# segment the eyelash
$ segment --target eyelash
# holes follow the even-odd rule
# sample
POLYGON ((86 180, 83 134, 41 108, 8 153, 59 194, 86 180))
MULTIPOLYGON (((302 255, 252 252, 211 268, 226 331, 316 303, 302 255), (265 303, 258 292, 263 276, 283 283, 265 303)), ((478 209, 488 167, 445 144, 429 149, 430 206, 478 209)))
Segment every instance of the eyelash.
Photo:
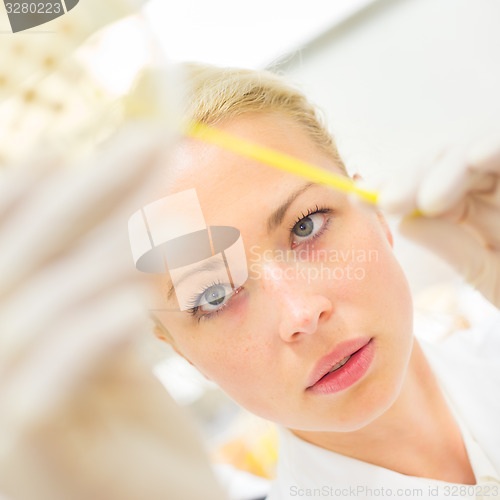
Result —
MULTIPOLYGON (((333 210, 329 208, 324 207, 320 208, 317 204, 314 208, 308 209, 306 213, 301 213, 295 220, 288 230, 290 234, 290 241, 292 240, 293 236, 292 232, 297 223, 306 218, 310 216, 318 213, 325 214, 332 214, 333 210)), ((314 235, 310 238, 303 241, 312 241, 321 236, 328 228, 331 221, 329 217, 324 223, 322 228, 314 235)))
MULTIPOLYGON (((192 307, 186 310, 196 319, 198 323, 202 320, 207 320, 217 316, 221 312, 229 305, 229 300, 220 307, 214 311, 203 314, 199 314, 199 305, 200 297, 210 288, 214 286, 223 284, 220 281, 214 282, 203 288, 200 292, 195 294, 191 299, 189 304, 192 307)), ((232 295, 239 294, 243 289, 242 285, 240 287, 233 291, 232 295)))
MULTIPOLYGON (((204 288, 201 292, 194 295, 190 302, 191 307, 187 311, 196 319, 198 324, 203 320, 208 320, 217 317, 230 303, 230 299, 219 308, 211 312, 203 314, 199 314, 199 304, 200 298, 211 286, 221 285, 220 281, 217 282, 213 282, 204 288)), ((291 240, 293 229, 297 223, 306 218, 317 213, 328 214, 332 214, 333 210, 325 207, 320 208, 317 204, 314 208, 308 209, 306 213, 302 212, 288 229, 291 240)), ((324 223, 322 228, 313 236, 307 241, 311 241, 321 236, 328 228, 331 219, 327 219, 324 223)), ((238 290, 233 292, 235 295, 245 288, 241 287, 238 290)))
POLYGON ((227 302, 219 308, 209 313, 202 314, 198 314, 199 306, 195 306, 187 311, 196 319, 199 324, 201 322, 199 321, 211 319, 215 317, 223 311, 226 307, 227 302))

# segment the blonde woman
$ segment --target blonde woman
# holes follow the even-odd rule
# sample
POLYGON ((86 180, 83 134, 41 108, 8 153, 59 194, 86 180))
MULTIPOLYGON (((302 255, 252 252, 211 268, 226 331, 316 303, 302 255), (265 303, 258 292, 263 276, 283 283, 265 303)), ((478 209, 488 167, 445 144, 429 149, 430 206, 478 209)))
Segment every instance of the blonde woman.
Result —
MULTIPOLYGON (((194 188, 207 226, 232 226, 240 231, 247 259, 248 279, 238 287, 206 275, 194 284, 190 308, 179 307, 180 298, 170 274, 156 276, 162 310, 156 314, 156 333, 247 410, 280 425, 280 452, 278 475, 268 499, 356 497, 500 498, 500 405, 499 401, 500 367, 498 360, 500 318, 494 331, 470 332, 471 343, 452 347, 446 343, 440 353, 416 340, 413 331, 412 300, 406 278, 393 253, 391 233, 382 213, 354 204, 346 195, 197 140, 184 138, 171 159, 161 196, 183 193, 194 188), (475 356, 485 341, 498 348, 481 359, 475 356)), ((464 274, 496 307, 500 307, 500 232, 499 183, 500 163, 497 149, 487 146, 462 158, 441 159, 426 176, 385 188, 381 202, 405 214, 418 207, 425 216, 404 221, 403 231, 430 246, 464 274), (428 175, 439 181, 440 192, 429 190, 428 175)), ((342 175, 348 175, 332 139, 314 108, 301 93, 271 73, 189 66, 192 83, 186 116, 342 175)), ((188 225, 185 212, 165 213, 165 224, 188 225)))

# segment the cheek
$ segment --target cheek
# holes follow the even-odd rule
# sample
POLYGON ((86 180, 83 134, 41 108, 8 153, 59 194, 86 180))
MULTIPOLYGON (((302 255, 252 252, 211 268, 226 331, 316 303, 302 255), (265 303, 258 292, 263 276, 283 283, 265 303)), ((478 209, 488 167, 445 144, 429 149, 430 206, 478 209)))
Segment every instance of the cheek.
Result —
POLYGON ((203 374, 216 383, 234 399, 243 392, 252 392, 254 388, 262 387, 265 383, 264 377, 269 375, 271 342, 269 330, 270 326, 262 322, 257 323, 257 318, 246 317, 244 322, 233 322, 215 321, 213 325, 206 325, 191 329, 188 334, 185 327, 182 336, 176 335, 179 351, 200 370, 203 374))
POLYGON ((393 262, 392 253, 382 239, 369 228, 363 227, 363 231, 356 231, 352 227, 340 241, 327 242, 332 245, 327 249, 327 256, 328 276, 327 285, 347 301, 358 302, 361 298, 366 299, 377 291, 377 287, 382 286, 392 271, 393 262))
POLYGON ((392 248, 383 238, 374 238, 370 246, 372 251, 371 256, 364 265, 365 277, 360 283, 356 291, 362 298, 363 303, 367 305, 368 315, 364 318, 375 329, 376 339, 378 345, 376 369, 378 381, 373 393, 374 398, 370 401, 374 409, 378 407, 384 408, 393 402, 399 392, 409 360, 413 343, 413 307, 410 289, 405 276, 393 253, 392 248))
POLYGON ((383 331, 391 338, 395 345, 406 351, 408 345, 411 340, 413 331, 413 308, 411 294, 407 280, 392 251, 378 253, 378 261, 369 263, 366 272, 365 284, 366 300, 372 309, 374 316, 382 326, 383 331))
MULTIPOLYGON (((396 344, 409 343, 413 328, 413 309, 410 291, 406 278, 384 234, 376 225, 363 224, 362 229, 350 232, 346 245, 336 248, 339 255, 339 262, 333 263, 332 268, 338 267, 344 273, 344 277, 338 280, 334 279, 326 283, 331 297, 336 301, 339 314, 354 328, 373 330, 382 333, 386 336, 391 335, 396 344)), ((353 222, 352 227, 357 227, 353 222)))
POLYGON ((378 227, 365 226, 358 234, 352 236, 352 254, 349 264, 354 271, 352 274, 355 281, 359 282, 360 288, 365 287, 371 296, 371 300, 400 297, 409 298, 409 289, 407 281, 401 268, 394 255, 393 250, 384 234, 378 227))
POLYGON ((275 414, 274 405, 280 387, 273 384, 272 380, 282 380, 278 372, 273 369, 277 364, 270 354, 272 350, 272 342, 261 337, 258 339, 249 334, 238 336, 238 341, 228 340, 221 340, 217 342, 217 346, 207 346, 207 350, 213 353, 208 355, 199 354, 200 369, 230 397, 236 402, 251 412, 264 418, 270 418, 275 414))

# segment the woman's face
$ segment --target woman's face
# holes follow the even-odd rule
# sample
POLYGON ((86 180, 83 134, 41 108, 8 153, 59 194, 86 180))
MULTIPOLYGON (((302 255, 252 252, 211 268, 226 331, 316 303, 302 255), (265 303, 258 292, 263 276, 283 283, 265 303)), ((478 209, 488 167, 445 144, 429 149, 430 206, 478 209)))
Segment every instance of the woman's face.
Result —
MULTIPOLYGON (((204 143, 186 139, 173 157, 168 195, 195 187, 207 225, 234 226, 240 230, 244 243, 249 273, 248 280, 232 295, 225 297, 220 284, 208 282, 198 292, 206 297, 217 297, 212 302, 188 311, 162 313, 161 319, 174 341, 177 350, 236 401, 253 413, 293 429, 343 431, 357 430, 381 414, 394 402, 402 383, 412 347, 412 306, 407 282, 393 254, 391 236, 382 217, 372 211, 354 204, 343 194, 204 143), (348 358, 347 363, 319 381, 322 375, 348 358)), ((227 122, 218 128, 263 145, 275 149, 338 173, 342 172, 293 120, 278 113, 253 113, 227 122)), ((170 281, 167 275, 161 278, 163 291, 169 288, 170 281)))

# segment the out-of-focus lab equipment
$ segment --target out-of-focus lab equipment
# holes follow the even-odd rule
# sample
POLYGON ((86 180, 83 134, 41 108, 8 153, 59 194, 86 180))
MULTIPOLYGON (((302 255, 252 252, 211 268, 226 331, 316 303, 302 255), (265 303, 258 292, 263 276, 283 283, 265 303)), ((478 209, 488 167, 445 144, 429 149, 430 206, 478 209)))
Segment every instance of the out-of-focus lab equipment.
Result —
POLYGON ((145 342, 152 327, 140 302, 146 286, 132 264, 128 250, 127 219, 134 210, 151 199, 151 191, 161 167, 160 159, 175 138, 171 124, 175 121, 175 77, 148 81, 148 93, 129 92, 138 72, 158 62, 158 49, 143 19, 136 15, 143 2, 138 0, 85 1, 50 24, 48 33, 41 28, 1 37, 0 88, 0 169, 0 497, 10 500, 125 499, 149 498, 218 499, 226 497, 211 469, 206 452, 189 419, 172 400, 152 372, 154 357, 145 342), (130 14, 128 19, 97 33, 98 29, 130 14), (155 100, 156 118, 143 112, 153 108, 148 100, 155 100), (132 42, 121 47, 130 50, 128 56, 116 48, 125 40, 132 42), (143 55, 132 57, 136 46, 142 46, 143 55))

